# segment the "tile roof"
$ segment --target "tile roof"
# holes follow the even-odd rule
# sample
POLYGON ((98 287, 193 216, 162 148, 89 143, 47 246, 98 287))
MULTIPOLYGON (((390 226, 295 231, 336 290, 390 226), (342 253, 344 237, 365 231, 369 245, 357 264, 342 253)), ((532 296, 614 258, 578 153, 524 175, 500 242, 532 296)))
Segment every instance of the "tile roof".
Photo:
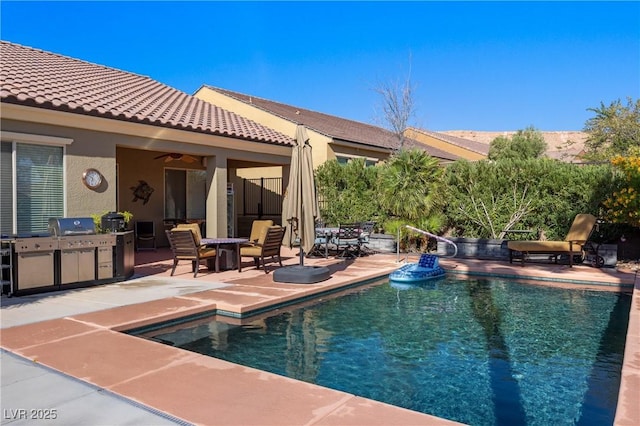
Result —
POLYGON ((272 144, 287 145, 292 144, 292 138, 246 118, 201 100, 148 77, 0 40, 0 102, 127 121, 242 139, 272 144))
MULTIPOLYGON (((303 124, 309 128, 334 139, 393 150, 399 148, 399 142, 394 133, 380 127, 331 115, 281 103, 216 87, 204 85, 209 89, 251 105, 297 124, 303 124)), ((452 161, 458 159, 459 157, 439 149, 430 147, 410 139, 405 139, 405 147, 416 147, 427 151, 431 156, 452 161)))
POLYGON ((416 128, 410 128, 416 132, 421 133, 468 150, 482 155, 487 156, 489 151, 489 146, 486 144, 472 140, 466 139, 458 136, 416 128))

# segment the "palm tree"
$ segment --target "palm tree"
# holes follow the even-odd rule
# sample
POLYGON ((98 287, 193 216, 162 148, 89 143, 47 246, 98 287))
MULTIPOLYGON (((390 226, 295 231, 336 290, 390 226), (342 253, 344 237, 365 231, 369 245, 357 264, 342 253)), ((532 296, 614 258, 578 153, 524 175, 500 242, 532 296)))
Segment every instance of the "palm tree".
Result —
POLYGON ((437 189, 440 183, 443 170, 439 165, 437 160, 422 150, 416 149, 405 150, 401 149, 392 155, 387 161, 387 166, 382 168, 379 181, 380 203, 392 215, 396 217, 418 225, 435 212, 433 210, 437 197, 437 189))

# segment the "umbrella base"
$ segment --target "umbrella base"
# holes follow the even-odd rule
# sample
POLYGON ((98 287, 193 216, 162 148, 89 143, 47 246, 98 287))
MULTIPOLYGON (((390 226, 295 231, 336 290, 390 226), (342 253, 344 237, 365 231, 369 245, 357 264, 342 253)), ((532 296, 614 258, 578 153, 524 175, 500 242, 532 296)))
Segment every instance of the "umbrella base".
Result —
POLYGON ((314 283, 326 280, 330 277, 330 271, 327 267, 317 266, 310 266, 294 265, 280 268, 273 272, 273 279, 275 282, 290 283, 307 284, 314 283))

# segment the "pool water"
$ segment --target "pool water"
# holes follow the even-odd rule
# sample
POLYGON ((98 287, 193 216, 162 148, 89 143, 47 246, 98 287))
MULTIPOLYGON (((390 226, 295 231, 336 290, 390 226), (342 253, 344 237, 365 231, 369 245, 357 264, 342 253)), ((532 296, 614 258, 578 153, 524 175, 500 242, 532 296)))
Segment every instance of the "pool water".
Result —
POLYGON ((388 282, 364 288, 342 297, 320 301, 315 305, 294 309, 241 326, 210 320, 183 324, 168 331, 157 330, 152 334, 154 339, 192 351, 436 416, 472 425, 612 425, 615 414, 631 296, 626 294, 553 288, 494 279, 455 279, 448 277, 428 286, 405 289, 394 288, 388 282))

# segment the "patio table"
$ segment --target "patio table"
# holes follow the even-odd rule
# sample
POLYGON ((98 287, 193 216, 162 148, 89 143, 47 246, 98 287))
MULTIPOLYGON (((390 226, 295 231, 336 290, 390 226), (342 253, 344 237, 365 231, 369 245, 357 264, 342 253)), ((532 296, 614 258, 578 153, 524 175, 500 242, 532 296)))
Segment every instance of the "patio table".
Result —
POLYGON ((215 263, 215 273, 219 272, 219 260, 220 256, 219 251, 221 245, 235 245, 235 250, 237 258, 237 268, 240 273, 241 269, 240 244, 246 243, 249 241, 248 238, 201 238, 201 244, 209 246, 215 246, 216 250, 215 263))

